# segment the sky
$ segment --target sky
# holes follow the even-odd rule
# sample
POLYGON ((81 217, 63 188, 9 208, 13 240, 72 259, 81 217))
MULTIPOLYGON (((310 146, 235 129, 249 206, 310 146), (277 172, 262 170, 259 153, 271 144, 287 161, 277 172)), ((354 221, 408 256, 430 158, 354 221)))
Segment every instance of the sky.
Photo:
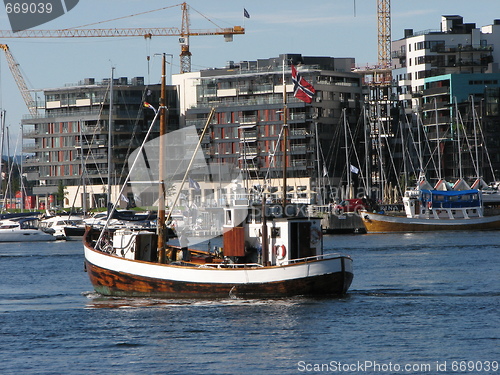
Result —
MULTIPOLYGON (((244 26, 246 35, 235 35, 232 43, 225 42, 222 36, 202 36, 190 38, 193 71, 209 68, 225 66, 227 61, 242 61, 275 57, 283 53, 298 53, 309 56, 354 57, 358 66, 374 65, 377 61, 377 0, 335 0, 310 2, 294 0, 193 0, 187 2, 190 7, 191 29, 213 29, 221 27, 244 26), (250 18, 243 18, 243 8, 248 11, 250 18)), ((179 72, 179 46, 177 37, 169 36, 147 40, 141 37, 99 38, 27 39, 23 38, 5 39, 0 42, 7 44, 19 64, 28 88, 32 90, 61 87, 68 84, 75 84, 86 78, 94 78, 98 81, 110 77, 112 66, 115 70, 115 77, 145 77, 145 83, 160 83, 161 61, 157 54, 171 54, 168 74, 179 72)), ((81 0, 74 8, 61 16, 34 29, 56 29, 71 28, 92 24, 87 28, 170 27, 181 27, 181 9, 176 0, 81 0), (127 16, 168 7, 169 8, 131 17, 127 16)), ((462 15, 466 23, 475 23, 479 27, 493 23, 493 19, 500 19, 500 0, 495 0, 392 0, 391 9, 392 40, 402 39, 404 29, 425 30, 439 30, 441 15, 462 15)), ((3 54, 0 58, 0 108, 6 111, 6 122, 11 136, 10 154, 21 153, 18 137, 22 117, 29 113, 13 78, 3 54)), ((0 12, 0 30, 11 30, 6 11, 2 8, 0 12)))

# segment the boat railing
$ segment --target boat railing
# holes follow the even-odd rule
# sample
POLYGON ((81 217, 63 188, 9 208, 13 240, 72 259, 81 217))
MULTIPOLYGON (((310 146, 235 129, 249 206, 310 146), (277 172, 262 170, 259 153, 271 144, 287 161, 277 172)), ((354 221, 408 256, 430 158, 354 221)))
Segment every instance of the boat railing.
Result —
POLYGON ((235 263, 206 263, 208 264, 203 264, 198 267, 201 268, 221 268, 242 269, 251 268, 261 268, 264 266, 263 265, 256 263, 243 263, 239 264, 235 263))
POLYGON ((345 257, 349 258, 350 257, 339 253, 327 253, 329 254, 324 254, 313 256, 301 258, 293 259, 286 261, 280 263, 280 265, 286 265, 300 263, 304 263, 322 260, 340 258, 345 258, 345 257))

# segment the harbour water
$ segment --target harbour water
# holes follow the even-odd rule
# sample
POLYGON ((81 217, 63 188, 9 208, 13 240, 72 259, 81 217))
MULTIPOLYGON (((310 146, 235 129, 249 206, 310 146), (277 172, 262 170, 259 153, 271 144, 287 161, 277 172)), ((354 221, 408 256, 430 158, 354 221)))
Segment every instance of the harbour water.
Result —
POLYGON ((147 300, 100 297, 93 292, 83 267, 83 251, 80 242, 0 244, 0 374, 313 374, 317 373, 388 374, 500 374, 500 232, 442 233, 343 235, 323 236, 325 248, 349 254, 355 259, 355 277, 349 294, 342 298, 294 298, 275 300, 147 300))

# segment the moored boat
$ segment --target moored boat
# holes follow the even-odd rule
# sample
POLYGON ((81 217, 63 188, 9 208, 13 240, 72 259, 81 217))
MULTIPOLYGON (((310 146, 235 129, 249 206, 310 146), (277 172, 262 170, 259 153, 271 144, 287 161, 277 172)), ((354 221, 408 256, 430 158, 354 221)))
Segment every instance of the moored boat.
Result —
POLYGON ((38 217, 21 217, 17 218, 5 219, 0 221, 0 242, 26 242, 49 241, 55 240, 56 238, 38 228, 38 217))
POLYGON ((403 200, 406 216, 401 216, 361 211, 361 217, 368 232, 397 232, 457 230, 491 230, 500 229, 500 215, 490 216, 484 216, 480 190, 473 189, 456 191, 448 191, 424 189, 406 191, 403 200))
POLYGON ((57 216, 53 216, 40 221, 39 227, 46 233, 50 234, 58 240, 81 240, 85 232, 85 227, 83 219, 81 216, 74 216, 66 215, 62 216, 58 215, 57 216))

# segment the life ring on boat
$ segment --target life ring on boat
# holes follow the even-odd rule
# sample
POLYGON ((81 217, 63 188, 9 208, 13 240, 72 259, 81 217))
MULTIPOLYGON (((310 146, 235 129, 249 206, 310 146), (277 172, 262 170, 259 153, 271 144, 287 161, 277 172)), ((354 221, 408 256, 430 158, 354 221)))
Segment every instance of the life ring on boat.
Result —
POLYGON ((311 234, 310 240, 312 244, 315 244, 319 242, 321 238, 322 234, 321 230, 315 227, 314 227, 312 228, 311 229, 311 234))
POLYGON ((275 245, 274 247, 274 251, 277 259, 279 260, 283 260, 286 256, 286 249, 285 245, 275 245))

